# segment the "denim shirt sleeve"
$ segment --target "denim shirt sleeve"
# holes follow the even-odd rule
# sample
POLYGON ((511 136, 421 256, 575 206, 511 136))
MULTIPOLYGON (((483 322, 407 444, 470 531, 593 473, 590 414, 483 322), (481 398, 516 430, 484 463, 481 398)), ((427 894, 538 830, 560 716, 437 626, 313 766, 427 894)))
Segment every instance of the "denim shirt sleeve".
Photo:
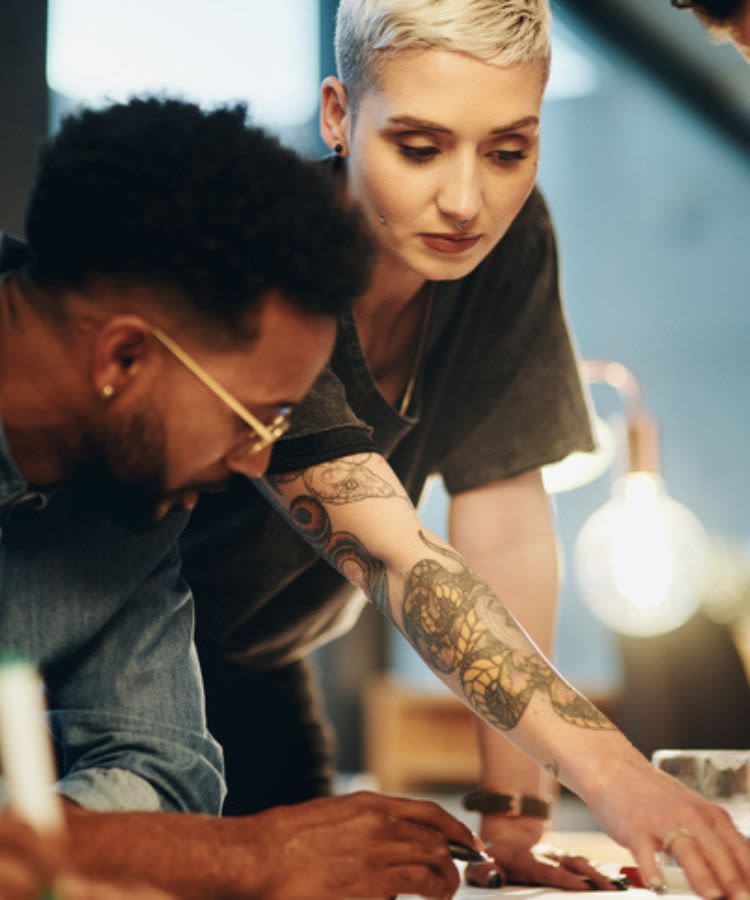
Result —
POLYGON ((48 683, 51 722, 61 756, 60 792, 78 804, 96 810, 192 811, 219 814, 225 792, 221 749, 206 729, 202 682, 193 641, 194 614, 192 597, 179 572, 179 555, 175 545, 157 567, 74 659, 66 658, 63 666, 52 666, 48 683))

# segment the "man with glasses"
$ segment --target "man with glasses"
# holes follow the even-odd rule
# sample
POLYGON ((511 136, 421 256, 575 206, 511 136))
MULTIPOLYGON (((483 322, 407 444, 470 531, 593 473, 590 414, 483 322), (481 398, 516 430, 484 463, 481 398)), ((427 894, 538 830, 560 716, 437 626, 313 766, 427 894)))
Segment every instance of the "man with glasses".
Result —
POLYGON ((242 106, 205 112, 187 102, 139 100, 69 119, 43 151, 27 214, 27 243, 0 233, 0 644, 40 663, 61 765, 60 791, 66 799, 72 864, 103 877, 137 874, 183 896, 318 896, 321 882, 334 894, 385 895, 429 887, 432 895, 447 895, 457 884, 445 838, 472 842, 470 832, 436 807, 368 795, 328 800, 234 822, 165 812, 220 812, 224 791, 221 751, 205 729, 201 683, 192 640, 193 610, 174 544, 201 491, 219 491, 232 474, 258 478, 266 469, 272 443, 285 431, 292 406, 302 399, 332 352, 336 313, 367 285, 368 252, 351 213, 336 209, 327 180, 259 130, 247 127, 242 106))
POLYGON ((741 53, 750 61, 750 2, 746 0, 671 0, 674 6, 681 9, 690 8, 707 27, 710 33, 720 40, 726 40, 734 42, 741 53))

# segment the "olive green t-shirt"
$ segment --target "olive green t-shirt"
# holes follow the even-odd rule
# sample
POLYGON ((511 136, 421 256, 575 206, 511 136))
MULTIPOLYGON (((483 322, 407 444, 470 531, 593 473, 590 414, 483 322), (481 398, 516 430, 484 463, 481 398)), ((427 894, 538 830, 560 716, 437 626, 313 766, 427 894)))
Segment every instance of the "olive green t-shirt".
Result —
MULTIPOLYGON (((364 358, 351 308, 340 318, 337 342, 330 365, 296 415, 292 431, 275 448, 270 471, 290 471, 358 452, 378 452, 387 457, 415 503, 429 474, 440 473, 451 495, 561 459, 574 450, 593 450, 587 403, 560 300, 555 238, 541 193, 534 191, 505 237, 477 269, 460 281, 436 283, 425 351, 409 407, 402 416, 380 393, 364 358)), ((318 557, 267 503, 248 480, 237 480, 224 496, 205 498, 198 506, 182 542, 186 576, 196 595, 199 629, 207 640, 235 659, 256 667, 277 666, 295 659, 349 623, 351 590, 337 573, 318 557)))

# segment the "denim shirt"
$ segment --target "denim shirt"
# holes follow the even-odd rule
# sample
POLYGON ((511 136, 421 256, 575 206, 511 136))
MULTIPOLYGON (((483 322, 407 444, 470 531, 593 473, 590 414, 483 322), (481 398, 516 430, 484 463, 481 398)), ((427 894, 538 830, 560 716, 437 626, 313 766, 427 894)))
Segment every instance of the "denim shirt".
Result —
MULTIPOLYGON (((130 533, 79 503, 70 482, 45 495, 30 488, 13 462, 0 421, 0 647, 21 652, 39 665, 47 690, 50 721, 60 764, 59 791, 80 805, 97 810, 195 811, 219 814, 225 791, 221 750, 206 729, 202 683, 193 641, 194 615, 191 593, 179 574, 180 562, 175 543, 188 517, 175 511, 161 524, 142 534, 130 533)), ((4 237, 0 231, 0 284, 2 279, 4 237)))

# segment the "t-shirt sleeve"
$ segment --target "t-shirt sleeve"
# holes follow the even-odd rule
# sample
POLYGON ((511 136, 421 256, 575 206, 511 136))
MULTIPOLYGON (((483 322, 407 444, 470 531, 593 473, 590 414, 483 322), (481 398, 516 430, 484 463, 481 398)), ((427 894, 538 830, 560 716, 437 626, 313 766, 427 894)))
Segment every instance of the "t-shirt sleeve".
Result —
POLYGON ((332 370, 327 368, 320 375, 302 404, 294 411, 291 429, 288 434, 275 445, 269 469, 271 474, 298 470, 343 456, 375 450, 371 428, 358 418, 348 405, 344 386, 332 370))
POLYGON ((523 213, 517 228, 499 256, 504 274, 499 275, 498 260, 490 264, 473 285, 473 290, 485 293, 480 306, 491 316, 496 309, 496 319, 486 318, 479 321, 473 359, 467 363, 461 389, 466 405, 481 404, 484 411, 464 428, 458 427, 437 467, 451 495, 560 460, 573 451, 589 451, 595 448, 590 424, 588 395, 581 382, 575 349, 560 298, 556 244, 553 229, 542 196, 535 191, 523 213))

